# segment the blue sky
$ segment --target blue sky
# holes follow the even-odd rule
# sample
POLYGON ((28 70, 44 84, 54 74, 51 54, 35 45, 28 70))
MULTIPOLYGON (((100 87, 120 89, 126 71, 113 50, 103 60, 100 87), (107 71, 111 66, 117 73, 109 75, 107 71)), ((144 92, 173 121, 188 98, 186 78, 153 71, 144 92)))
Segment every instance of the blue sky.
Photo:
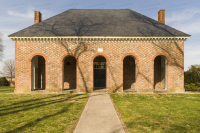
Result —
MULTIPOLYGON (((130 9, 147 16, 156 20, 158 19, 158 11, 161 9, 165 9, 165 21, 167 25, 191 35, 191 36, 185 43, 185 50, 184 54, 185 58, 184 63, 184 70, 188 70, 188 67, 195 64, 200 64, 200 5, 200 1, 196 0, 138 0, 120 0, 122 1, 114 0, 103 0, 99 1, 91 0, 50 0, 46 1, 42 0, 36 0, 32 1, 28 0, 0 0, 0 32, 3 33, 3 44, 5 48, 3 61, 7 59, 14 59, 15 53, 15 48, 14 41, 10 40, 7 36, 12 33, 13 33, 30 26, 34 24, 34 11, 39 10, 42 14, 42 21, 48 18, 70 9, 130 9)), ((3 62, 0 62, 0 71, 2 66, 3 62)))

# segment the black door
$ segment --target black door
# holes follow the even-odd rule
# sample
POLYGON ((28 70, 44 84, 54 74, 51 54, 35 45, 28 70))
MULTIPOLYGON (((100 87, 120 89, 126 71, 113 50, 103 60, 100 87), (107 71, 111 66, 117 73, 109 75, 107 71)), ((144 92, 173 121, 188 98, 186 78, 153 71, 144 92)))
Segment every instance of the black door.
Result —
POLYGON ((106 86, 106 69, 94 69, 94 85, 95 89, 98 88, 96 89, 101 88, 105 88, 106 86))

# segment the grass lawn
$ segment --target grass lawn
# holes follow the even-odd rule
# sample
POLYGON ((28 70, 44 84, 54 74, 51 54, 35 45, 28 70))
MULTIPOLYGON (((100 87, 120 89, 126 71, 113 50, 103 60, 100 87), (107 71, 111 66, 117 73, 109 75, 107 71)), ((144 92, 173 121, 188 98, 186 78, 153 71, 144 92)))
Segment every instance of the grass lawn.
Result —
POLYGON ((10 86, 6 87, 8 86, 4 87, 0 87, 0 94, 3 93, 13 93, 14 91, 14 87, 8 87, 10 86))
POLYGON ((151 94, 153 95, 147 94, 111 94, 111 98, 112 98, 114 103, 121 115, 121 117, 128 130, 130 133, 137 132, 178 132, 182 133, 187 132, 200 132, 200 94, 151 94))
POLYGON ((72 132, 75 127, 76 122, 80 115, 88 98, 88 94, 79 95, 81 94, 0 94, 0 132, 4 132, 8 133, 15 132, 22 132, 26 133, 35 132, 53 132, 57 133, 62 132, 72 132))

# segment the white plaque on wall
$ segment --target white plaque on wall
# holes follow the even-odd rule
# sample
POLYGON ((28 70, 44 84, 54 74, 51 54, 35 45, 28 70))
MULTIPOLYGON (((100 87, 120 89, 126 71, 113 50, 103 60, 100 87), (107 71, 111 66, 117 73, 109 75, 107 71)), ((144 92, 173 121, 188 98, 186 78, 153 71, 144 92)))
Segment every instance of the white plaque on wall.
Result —
POLYGON ((98 48, 98 52, 103 52, 103 48, 98 48))

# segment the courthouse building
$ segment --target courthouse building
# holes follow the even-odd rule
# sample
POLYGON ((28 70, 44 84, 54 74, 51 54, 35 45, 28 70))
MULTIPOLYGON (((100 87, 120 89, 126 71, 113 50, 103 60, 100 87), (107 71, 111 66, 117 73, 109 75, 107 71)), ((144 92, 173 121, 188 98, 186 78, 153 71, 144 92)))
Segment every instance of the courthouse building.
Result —
POLYGON ((66 93, 82 93, 95 91, 120 92, 129 92, 135 93, 146 92, 150 93, 159 92, 184 92, 184 42, 191 36, 165 24, 165 10, 161 9, 158 13, 158 21, 150 18, 134 11, 129 9, 71 9, 57 15, 42 21, 42 15, 39 11, 35 11, 34 25, 9 35, 9 38, 15 41, 15 93, 49 93, 53 92, 66 93))

